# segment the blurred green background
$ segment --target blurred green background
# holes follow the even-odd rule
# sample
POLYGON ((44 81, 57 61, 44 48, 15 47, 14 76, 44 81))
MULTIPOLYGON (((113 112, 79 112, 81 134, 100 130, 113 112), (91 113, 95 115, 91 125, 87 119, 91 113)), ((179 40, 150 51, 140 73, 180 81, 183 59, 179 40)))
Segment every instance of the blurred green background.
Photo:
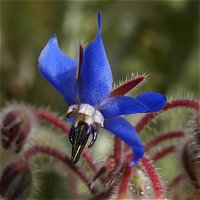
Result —
POLYGON ((199 1, 120 1, 117 2, 107 1, 100 2, 92 1, 1 1, 1 108, 6 102, 16 100, 32 104, 37 106, 48 105, 61 112, 65 112, 66 108, 65 104, 62 98, 42 77, 38 72, 37 61, 41 51, 51 36, 56 33, 61 47, 65 53, 76 58, 76 50, 77 40, 82 41, 86 44, 90 42, 95 36, 97 31, 97 23, 96 16, 98 10, 102 10, 103 16, 103 31, 102 36, 109 61, 113 72, 114 80, 117 82, 134 73, 138 72, 142 74, 146 72, 150 74, 150 80, 140 89, 143 91, 155 91, 165 93, 187 92, 192 93, 197 97, 199 93, 199 42, 198 38, 199 24, 199 1))
MULTIPOLYGON (((102 36, 109 61, 112 69, 115 82, 118 82, 130 76, 131 72, 141 74, 145 73, 150 74, 148 82, 136 92, 151 91, 161 92, 168 95, 169 99, 171 96, 180 97, 190 97, 199 98, 199 9, 200 5, 199 1, 177 1, 101 1, 103 2, 92 1, 1 1, 1 80, 0 107, 4 107, 7 102, 14 101, 27 103, 36 106, 50 107, 55 111, 64 116, 67 109, 64 101, 57 91, 46 81, 42 77, 39 72, 37 66, 37 61, 41 51, 48 41, 51 36, 56 33, 61 47, 65 53, 75 58, 77 49, 77 41, 83 41, 85 45, 90 42, 95 36, 97 32, 97 22, 96 18, 98 10, 101 10, 103 15, 103 29, 102 36)), ((47 173, 43 175, 45 177, 40 195, 40 199, 63 198, 69 197, 70 186, 65 192, 66 189, 62 175, 58 175, 55 170, 47 170, 47 173), (55 188, 56 181, 56 192, 50 188, 55 188), (65 191, 64 195, 61 191, 65 191)))

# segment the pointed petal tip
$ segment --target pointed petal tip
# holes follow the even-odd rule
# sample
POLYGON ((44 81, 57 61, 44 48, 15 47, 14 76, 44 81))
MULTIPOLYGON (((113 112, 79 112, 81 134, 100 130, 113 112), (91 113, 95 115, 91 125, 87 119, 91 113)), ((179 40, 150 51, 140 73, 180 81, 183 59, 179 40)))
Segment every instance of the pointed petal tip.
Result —
POLYGON ((143 93, 135 97, 135 99, 139 100, 141 103, 145 105, 148 109, 147 113, 150 112, 158 112, 164 107, 167 102, 167 99, 165 95, 159 93, 151 92, 146 92, 144 93, 143 93))
POLYGON ((105 129, 106 129, 111 132, 116 136, 119 138, 132 148, 133 154, 132 162, 129 165, 129 167, 132 167, 138 163, 143 156, 144 154, 144 148, 139 136, 133 126, 125 119, 121 117, 110 117, 112 118, 107 118, 105 121, 105 129))
POLYGON ((132 167, 137 163, 133 161, 127 166, 131 168, 132 167))
POLYGON ((138 147, 137 146, 134 150, 133 148, 133 154, 134 154, 132 162, 129 164, 129 167, 132 167, 138 163, 142 158, 144 154, 144 147, 142 146, 138 147))
POLYGON ((66 55, 65 54, 60 48, 57 39, 56 34, 53 34, 43 49, 38 59, 38 67, 40 72, 47 81, 51 83, 51 85, 53 85, 57 91, 61 93, 61 94, 69 104, 74 103, 77 90, 76 87, 76 68, 77 64, 75 60, 72 58, 66 55))
POLYGON ((57 36, 55 32, 51 37, 49 41, 52 41, 57 43, 58 45, 57 36))
POLYGON ((160 95, 160 110, 164 107, 167 102, 167 97, 165 95, 158 93, 157 92, 158 98, 160 95))
POLYGON ((39 64, 40 62, 42 57, 45 51, 45 49, 47 49, 51 44, 55 43, 57 47, 58 45, 58 43, 56 34, 54 33, 50 38, 45 46, 42 51, 39 57, 38 62, 39 64))
POLYGON ((56 42, 54 43, 58 44, 57 37, 55 33, 54 33, 49 40, 47 44, 50 42, 56 42))
POLYGON ((142 158, 144 153, 143 152, 141 157, 141 154, 139 157, 138 155, 136 159, 134 156, 132 161, 128 166, 128 167, 132 167, 136 165, 142 158))
POLYGON ((83 60, 81 68, 80 77, 81 82, 80 91, 80 98, 82 102, 83 103, 87 103, 93 106, 98 104, 104 101, 109 95, 112 88, 112 73, 107 56, 105 50, 101 36, 101 12, 98 12, 98 27, 99 29, 95 38, 85 49, 83 53, 83 60))
POLYGON ((100 33, 101 33, 102 27, 102 13, 100 9, 98 12, 98 28, 100 33))

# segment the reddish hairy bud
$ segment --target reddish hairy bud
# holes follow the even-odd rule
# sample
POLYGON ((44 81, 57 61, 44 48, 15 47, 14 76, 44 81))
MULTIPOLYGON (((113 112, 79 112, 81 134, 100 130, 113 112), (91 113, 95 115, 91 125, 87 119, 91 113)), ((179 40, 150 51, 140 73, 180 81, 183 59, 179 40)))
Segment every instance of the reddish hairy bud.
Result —
POLYGON ((188 122, 188 137, 184 146, 183 146, 181 158, 182 158, 182 163, 186 173, 192 184, 199 192, 200 186, 200 141, 200 119, 199 114, 195 114, 191 117, 193 118, 188 122))
POLYGON ((0 194, 6 199, 17 199, 22 198, 22 195, 26 194, 26 196, 29 192, 31 187, 31 171, 28 164, 22 161, 13 163, 6 167, 2 174, 0 181, 0 194))
POLYGON ((33 117, 30 111, 26 108, 22 106, 12 106, 12 107, 5 110, 2 115, 1 120, 1 144, 4 149, 8 149, 13 151, 17 153, 20 152, 25 142, 27 137, 31 130, 33 122, 33 117))

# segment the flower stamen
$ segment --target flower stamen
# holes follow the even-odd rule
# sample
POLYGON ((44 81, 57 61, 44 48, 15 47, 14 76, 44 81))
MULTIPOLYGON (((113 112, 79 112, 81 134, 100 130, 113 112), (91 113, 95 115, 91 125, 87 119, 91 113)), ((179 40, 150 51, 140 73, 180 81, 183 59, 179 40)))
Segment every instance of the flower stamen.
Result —
POLYGON ((74 164, 78 161, 83 150, 91 134, 93 135, 93 137, 88 147, 89 148, 94 144, 97 138, 98 131, 100 127, 103 127, 104 119, 103 115, 97 110, 92 106, 88 104, 79 104, 81 105, 76 104, 69 107, 68 111, 66 116, 70 118, 74 118, 74 121, 72 125, 70 130, 69 139, 72 145, 72 156, 71 154, 72 163, 74 164))

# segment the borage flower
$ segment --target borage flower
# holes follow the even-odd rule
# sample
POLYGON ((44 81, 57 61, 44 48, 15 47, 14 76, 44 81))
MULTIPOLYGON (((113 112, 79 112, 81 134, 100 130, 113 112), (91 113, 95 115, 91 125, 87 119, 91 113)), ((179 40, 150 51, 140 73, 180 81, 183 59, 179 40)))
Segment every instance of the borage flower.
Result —
POLYGON ((71 159, 74 164, 78 161, 90 135, 93 135, 92 141, 90 142, 89 147, 93 145, 96 140, 99 128, 103 128, 108 130, 132 147, 134 155, 131 165, 133 165, 140 160, 144 153, 144 149, 141 141, 136 131, 128 121, 122 117, 124 115, 138 113, 158 112, 166 104, 166 97, 161 94, 150 92, 142 93, 134 98, 126 96, 110 96, 112 87, 112 74, 101 37, 102 26, 101 25, 101 11, 98 14, 98 32, 96 38, 84 49, 80 44, 79 55, 79 62, 64 54, 59 48, 56 36, 53 35, 43 50, 39 58, 39 69, 43 76, 57 89, 67 102, 69 106, 67 113, 67 118, 73 118, 72 125, 70 131, 69 138, 72 145, 72 152, 71 159))

